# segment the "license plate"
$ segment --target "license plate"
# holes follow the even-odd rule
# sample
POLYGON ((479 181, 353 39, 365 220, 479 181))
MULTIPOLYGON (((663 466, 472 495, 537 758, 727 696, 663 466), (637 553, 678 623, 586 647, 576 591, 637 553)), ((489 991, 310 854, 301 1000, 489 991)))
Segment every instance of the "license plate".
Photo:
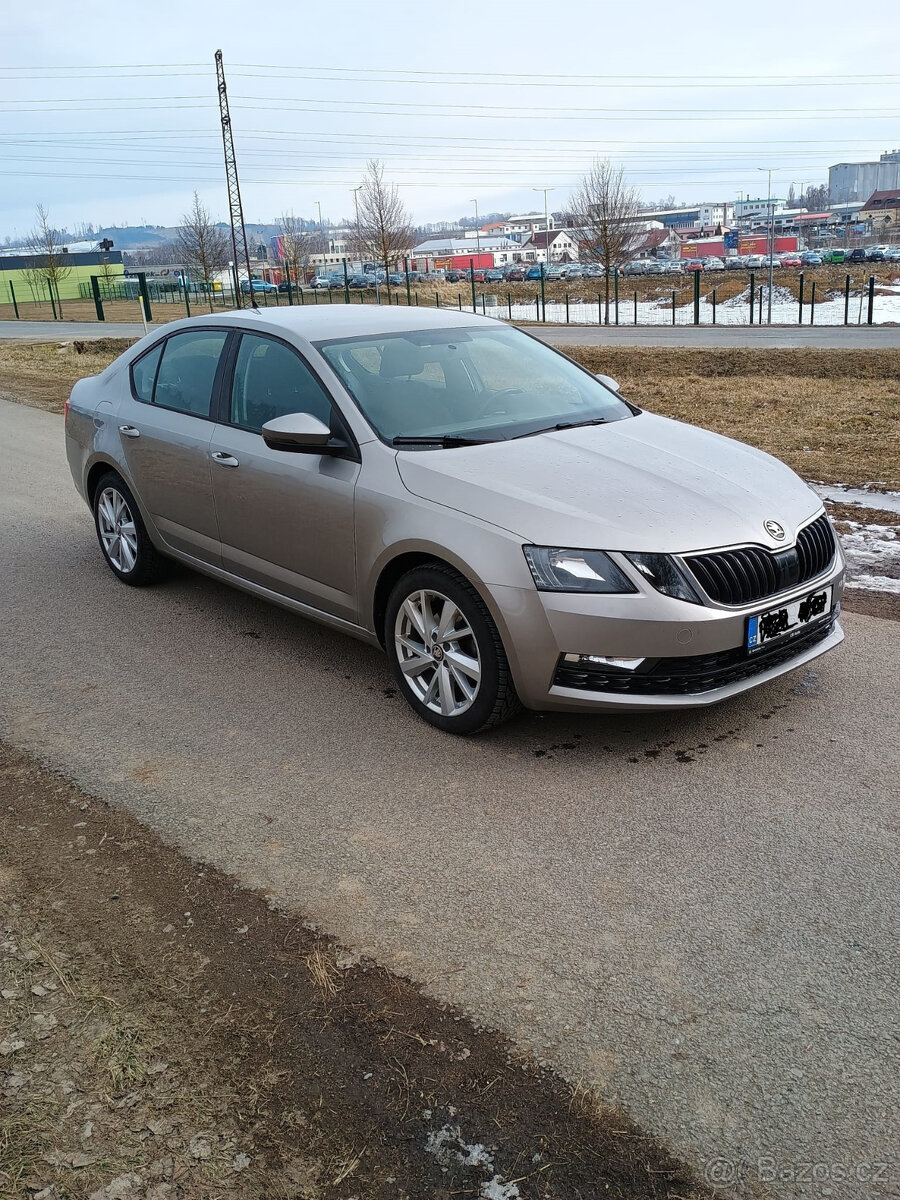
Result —
POLYGON ((788 636, 831 611, 832 588, 829 586, 790 603, 748 618, 746 647, 748 651, 753 652, 774 641, 788 636))

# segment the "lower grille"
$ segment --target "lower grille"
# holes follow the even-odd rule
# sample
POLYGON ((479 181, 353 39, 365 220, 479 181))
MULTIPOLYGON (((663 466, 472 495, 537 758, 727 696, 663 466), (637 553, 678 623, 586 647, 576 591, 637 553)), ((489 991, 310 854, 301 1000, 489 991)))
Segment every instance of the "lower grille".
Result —
POLYGON ((613 670, 599 663, 595 666, 567 663, 561 657, 554 680, 556 686, 591 691, 633 695, 690 695, 699 694, 747 679, 788 661, 824 640, 833 630, 837 612, 833 610, 817 624, 792 637, 756 652, 752 656, 742 647, 711 654, 649 660, 636 672, 613 670))
POLYGON ((833 560, 835 552, 834 535, 827 515, 823 514, 799 532, 795 546, 781 551, 773 552, 759 546, 750 546, 721 552, 689 556, 684 560, 705 592, 714 602, 731 606, 742 606, 770 597, 815 578, 826 570, 833 560))

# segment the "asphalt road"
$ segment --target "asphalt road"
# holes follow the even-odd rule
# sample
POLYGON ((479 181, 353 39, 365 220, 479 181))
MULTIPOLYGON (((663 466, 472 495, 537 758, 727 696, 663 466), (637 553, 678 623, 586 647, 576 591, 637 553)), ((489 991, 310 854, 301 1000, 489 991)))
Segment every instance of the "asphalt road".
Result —
POLYGON ((898 1044, 897 681, 900 665, 896 624, 848 613, 846 646, 794 675, 710 712, 609 718, 530 715, 486 737, 456 741, 415 721, 394 689, 384 659, 371 649, 188 572, 148 591, 117 583, 101 561, 90 518, 68 480, 60 417, 0 402, 0 719, 4 737, 113 803, 128 807, 183 850, 210 861, 493 1026, 576 1081, 594 1086, 697 1165, 717 1158, 726 1177, 743 1158, 750 1179, 786 1170, 775 1195, 818 1194, 795 1181, 809 1163, 840 1164, 850 1175, 832 1194, 842 1199, 898 1195, 900 1166, 889 1169, 884 1187, 856 1164, 888 1161, 898 1145, 895 1088, 898 1044))
MULTIPOLYGON (((722 347, 757 347, 774 346, 786 348, 806 347, 847 349, 900 347, 900 326, 822 326, 804 327, 782 326, 699 326, 650 326, 646 327, 548 326, 528 325, 528 331, 556 345, 664 346, 709 348, 722 347)), ((82 322, 56 322, 0 321, 0 340, 58 341, 104 337, 139 337, 144 334, 141 324, 82 322)))

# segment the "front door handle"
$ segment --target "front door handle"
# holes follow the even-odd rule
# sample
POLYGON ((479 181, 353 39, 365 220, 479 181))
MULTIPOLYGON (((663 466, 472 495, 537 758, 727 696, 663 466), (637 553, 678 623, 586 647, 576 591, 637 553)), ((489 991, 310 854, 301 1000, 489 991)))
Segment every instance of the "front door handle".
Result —
POLYGON ((239 466, 239 461, 234 457, 225 452, 213 452, 211 456, 214 461, 224 467, 235 468, 239 466))
POLYGON ((137 438, 141 435, 139 429, 131 425, 121 425, 119 428, 120 433, 124 436, 130 438, 137 438))

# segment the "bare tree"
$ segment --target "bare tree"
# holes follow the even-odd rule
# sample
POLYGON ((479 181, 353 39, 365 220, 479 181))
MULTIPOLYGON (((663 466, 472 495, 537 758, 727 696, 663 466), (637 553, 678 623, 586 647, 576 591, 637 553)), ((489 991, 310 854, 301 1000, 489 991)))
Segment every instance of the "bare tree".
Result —
POLYGON ((819 212, 827 210, 830 202, 828 189, 827 185, 809 185, 800 199, 800 203, 810 212, 819 212))
POLYGON ((293 214, 283 213, 276 223, 280 233, 283 259, 292 282, 301 286, 306 282, 306 274, 309 264, 312 245, 311 235, 303 228, 304 222, 293 214))
POLYGON ((641 207, 638 191, 626 183, 623 168, 612 164, 606 159, 597 158, 574 192, 570 204, 577 232, 582 257, 599 261, 603 265, 605 285, 605 324, 610 323, 610 293, 611 279, 633 253, 641 237, 639 226, 641 207))
MULTIPOLYGON (((206 288, 209 310, 213 313, 213 280, 218 273, 228 267, 231 255, 231 243, 226 231, 214 223, 208 211, 194 191, 192 209, 183 216, 175 245, 182 264, 192 276, 201 278, 206 288)), ((189 280, 184 280, 186 288, 189 280)))
POLYGON ((32 291, 39 290, 45 284, 55 298, 61 316, 62 308, 59 284, 70 276, 72 269, 67 260, 67 252, 59 243, 59 232, 50 225, 48 211, 39 203, 35 210, 37 223, 26 238, 25 245, 31 257, 26 276, 31 276, 30 280, 32 291))
POLYGON ((359 195, 359 239, 361 246, 374 261, 383 267, 387 276, 388 299, 390 300, 390 274, 393 267, 411 248, 414 236, 410 218, 395 185, 384 183, 382 163, 370 159, 359 195))

